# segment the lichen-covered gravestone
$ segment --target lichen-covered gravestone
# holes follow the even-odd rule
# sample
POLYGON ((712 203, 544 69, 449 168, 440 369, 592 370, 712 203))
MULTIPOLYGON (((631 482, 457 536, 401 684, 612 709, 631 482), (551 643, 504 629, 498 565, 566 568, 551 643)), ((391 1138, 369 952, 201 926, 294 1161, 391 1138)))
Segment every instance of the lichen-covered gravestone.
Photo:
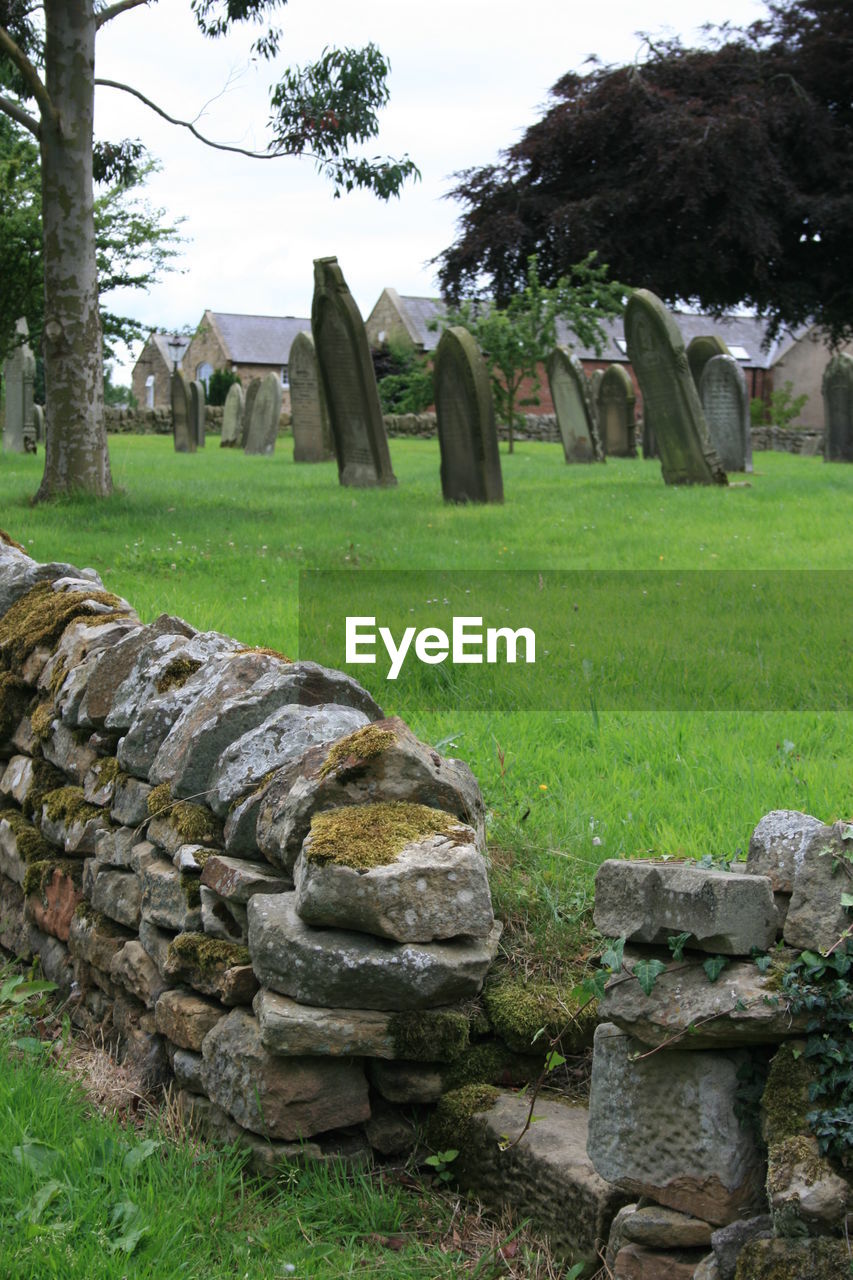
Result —
POLYGON ((227 448, 234 448, 242 440, 245 399, 242 387, 239 383, 235 383, 229 388, 224 404, 222 426, 220 440, 220 447, 227 448))
POLYGON ((190 384, 189 390, 190 396, 190 411, 191 431, 194 436, 197 449, 205 446, 206 406, 206 401, 204 384, 199 380, 193 380, 190 384))
POLYGON ((436 350, 434 365, 434 379, 437 426, 441 458, 441 484, 445 500, 456 502, 501 502, 503 498, 502 478, 491 388, 485 362, 474 337, 461 327, 451 327, 444 332, 436 350))
POLYGON ((830 360, 823 375, 822 386, 825 425, 824 440, 824 461, 853 461, 853 357, 845 353, 839 353, 830 360))
POLYGON ((592 406, 589 387, 578 358, 557 347, 548 357, 546 369, 566 463, 583 463, 603 460, 603 453, 592 406))
POLYGON ((270 372, 263 377, 247 411, 246 418, 244 452, 248 454, 273 454, 278 431, 281 411, 282 391, 280 379, 276 373, 270 372))
POLYGON ((698 395, 690 373, 685 348, 677 327, 661 301, 648 290, 638 289, 630 297, 625 314, 625 332, 628 355, 639 382, 645 409, 653 424, 664 479, 667 484, 727 484, 727 477, 710 439, 698 395))
POLYGON ((5 452, 22 453, 34 449, 35 439, 35 425, 33 415, 33 390, 35 374, 35 359, 26 339, 28 332, 26 320, 22 317, 16 324, 16 333, 20 341, 4 365, 5 399, 5 416, 3 434, 3 448, 5 452))
POLYGON ((699 383, 700 398, 711 439, 725 471, 745 472, 753 470, 752 457, 749 400, 745 376, 738 362, 731 355, 716 355, 706 362, 699 383))
POLYGON ((292 342, 288 361, 291 405, 291 417, 294 445, 293 462, 316 462, 332 460, 335 455, 327 412, 320 386, 316 354, 313 339, 308 332, 300 332, 292 342))
POLYGON ((717 335, 698 335, 691 340, 687 347, 687 357, 691 375, 698 391, 700 387, 702 374, 708 362, 717 356, 724 355, 730 356, 731 353, 723 340, 717 335))
POLYGON ((341 484, 358 487, 389 486, 395 483, 374 372, 363 321, 335 257, 314 260, 315 285, 311 319, 321 385, 329 416, 341 484))
POLYGON ((245 396, 241 430, 241 434, 238 438, 237 443, 240 448, 244 448, 248 437, 249 425, 253 410, 255 400, 260 390, 261 378, 253 378, 249 383, 245 396))
POLYGON ((631 378, 621 365, 611 364, 601 377, 598 393, 598 415, 604 451, 609 456, 636 457, 635 424, 635 393, 631 378))
POLYGON ((196 452, 196 444, 195 433, 192 427, 190 396, 187 382, 181 370, 175 370, 171 376, 170 389, 171 408, 173 427, 174 449, 179 452, 196 452))

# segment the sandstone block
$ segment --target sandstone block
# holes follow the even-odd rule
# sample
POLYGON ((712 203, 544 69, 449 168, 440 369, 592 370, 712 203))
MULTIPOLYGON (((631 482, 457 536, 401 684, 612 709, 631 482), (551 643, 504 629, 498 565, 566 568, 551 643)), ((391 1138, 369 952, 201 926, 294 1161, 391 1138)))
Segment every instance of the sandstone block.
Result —
POLYGON ((342 1010, 313 1008, 263 988, 255 996, 253 1008, 259 1024, 261 1043, 274 1054, 292 1056, 361 1056, 377 1058, 396 1058, 390 1025, 393 1015, 379 1011, 351 1009, 342 1010))
POLYGON ((703 1257, 700 1250, 668 1251, 653 1250, 637 1243, 629 1243, 620 1250, 614 1262, 613 1273, 614 1280, 694 1280, 695 1270, 703 1257))
POLYGON ((55 865, 47 872, 51 864, 46 864, 46 875, 40 888, 27 896, 25 909, 26 917, 42 931, 64 942, 68 942, 70 926, 76 909, 82 898, 82 867, 65 864, 55 865))
POLYGON ((117 868, 104 867, 101 863, 96 865, 97 872, 91 892, 90 899, 93 908, 119 923, 135 929, 139 925, 141 901, 141 888, 139 878, 134 872, 117 868))
POLYGON ((228 1011, 220 1004, 187 989, 177 988, 163 991, 157 1001, 155 1011, 156 1030, 180 1048, 199 1053, 205 1036, 228 1011))
POLYGON ((201 928, 201 911, 198 878, 179 871, 173 864, 162 859, 157 859, 148 863, 140 873, 142 895, 141 902, 141 913, 143 917, 159 927, 176 931, 193 931, 201 928))
POLYGON ((292 883, 289 877, 283 876, 267 863, 255 862, 215 853, 206 859, 201 878, 201 884, 210 888, 221 898, 245 905, 252 895, 259 892, 274 894, 292 890, 292 883))
POLYGON ((853 854, 853 823, 839 822, 831 826, 822 826, 808 837, 796 874, 789 908, 785 921, 783 937, 789 945, 797 948, 825 952, 836 943, 849 925, 847 910, 841 904, 841 893, 850 891, 851 881, 837 868, 853 854))
POLYGON ((202 884, 201 889, 201 920, 203 933, 211 937, 242 944, 246 944, 248 940, 248 925, 247 908, 243 904, 222 898, 215 891, 202 884))
POLYGON ((142 946, 140 942, 132 940, 115 954, 111 962, 109 971, 111 979, 118 983, 150 1009, 154 1008, 158 999, 170 984, 162 978, 156 966, 142 946))
POLYGON ((133 936, 129 931, 105 916, 88 907, 78 909, 70 923, 68 943, 71 957, 81 960, 107 974, 113 958, 133 936))

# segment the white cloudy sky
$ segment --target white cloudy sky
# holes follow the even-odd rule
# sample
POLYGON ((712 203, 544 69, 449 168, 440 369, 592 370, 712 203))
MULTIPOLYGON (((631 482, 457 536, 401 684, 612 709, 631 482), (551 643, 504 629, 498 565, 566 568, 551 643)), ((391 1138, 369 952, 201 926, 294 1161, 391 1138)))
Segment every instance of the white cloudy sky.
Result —
MULTIPOLYGON (((328 44, 358 46, 373 40, 391 60, 390 103, 383 112, 381 133, 368 154, 411 155, 424 176, 387 205, 364 192, 334 200, 331 187, 307 160, 286 159, 255 161, 210 150, 127 95, 108 88, 98 89, 96 131, 101 138, 142 137, 163 169, 148 182, 149 199, 172 219, 185 216, 182 273, 168 276, 148 293, 113 294, 108 303, 155 327, 195 326, 206 308, 257 314, 310 315, 313 258, 335 253, 364 316, 387 284, 406 294, 434 294, 437 288, 429 260, 453 242, 457 207, 444 198, 456 170, 489 162, 539 116, 550 87, 565 71, 579 69, 592 52, 607 62, 623 62, 641 55, 640 31, 678 33, 695 40, 704 21, 746 23, 765 12, 759 0, 605 0, 432 0, 416 5, 409 0, 290 0, 279 18, 284 31, 280 64, 313 61, 328 44)), ((133 85, 178 118, 196 118, 199 129, 220 141, 264 149, 269 84, 275 79, 275 63, 248 64, 250 29, 217 41, 204 40, 195 28, 188 0, 163 0, 117 17, 98 34, 97 75, 133 85)))

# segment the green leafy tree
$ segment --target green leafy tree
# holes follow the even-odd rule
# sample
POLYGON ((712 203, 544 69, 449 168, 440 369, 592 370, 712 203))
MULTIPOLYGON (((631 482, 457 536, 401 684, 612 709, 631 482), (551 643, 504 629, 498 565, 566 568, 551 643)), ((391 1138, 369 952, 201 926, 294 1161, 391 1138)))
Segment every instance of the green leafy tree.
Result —
POLYGON ((577 263, 551 287, 546 287, 539 278, 537 255, 528 257, 525 286, 511 295, 505 306, 497 306, 483 300, 467 300, 450 309, 440 323, 445 327, 460 325, 467 329, 477 340, 488 366, 498 420, 507 427, 510 453, 514 452, 514 430, 524 424, 520 407, 538 403, 539 368, 557 344, 557 320, 561 318, 582 344, 601 351, 605 336, 601 321, 622 312, 626 287, 607 279, 608 267, 596 263, 596 253, 591 253, 581 262, 577 263), (520 400, 521 389, 526 380, 530 380, 531 394, 520 400))
POLYGON ((377 386, 383 412, 389 414, 417 414, 427 409, 434 401, 433 377, 428 358, 419 354, 410 344, 390 340, 381 351, 374 353, 374 366, 377 376, 377 386))
POLYGON ((105 404, 109 406, 124 406, 132 408, 137 407, 138 402, 130 386, 113 384, 113 374, 111 366, 106 366, 104 377, 104 396, 105 404))
POLYGON ((220 406, 224 405, 230 386, 241 382, 239 375, 232 371, 224 368, 214 369, 209 379, 207 389, 207 403, 212 406, 220 406))
POLYGON ((809 398, 807 394, 803 393, 797 396, 793 396, 793 385, 792 381, 786 381, 781 388, 775 389, 771 392, 769 409, 768 413, 770 422, 775 426, 785 429, 800 415, 809 398))
MULTIPOLYGON (((157 0, 73 0, 0 0, 0 111, 39 140, 43 221, 44 302, 43 352, 45 365, 47 438, 44 475, 36 498, 42 499, 76 490, 103 497, 112 489, 103 407, 103 362, 93 186, 94 175, 118 181, 139 166, 145 149, 138 143, 94 144, 93 125, 95 87, 131 94, 168 121, 186 128, 203 143, 244 154, 310 156, 339 193, 363 186, 386 200, 418 171, 410 159, 367 158, 350 152, 378 134, 377 112, 387 101, 387 61, 372 43, 361 49, 328 49, 314 66, 287 69, 272 93, 271 141, 265 153, 224 146, 204 137, 192 121, 179 120, 131 85, 96 77, 96 37, 106 24, 157 0)), ((259 23, 263 29, 252 47, 255 58, 274 59, 279 49, 280 29, 266 25, 267 16, 284 6, 285 0, 188 0, 198 28, 209 38, 225 38, 237 23, 259 23)))

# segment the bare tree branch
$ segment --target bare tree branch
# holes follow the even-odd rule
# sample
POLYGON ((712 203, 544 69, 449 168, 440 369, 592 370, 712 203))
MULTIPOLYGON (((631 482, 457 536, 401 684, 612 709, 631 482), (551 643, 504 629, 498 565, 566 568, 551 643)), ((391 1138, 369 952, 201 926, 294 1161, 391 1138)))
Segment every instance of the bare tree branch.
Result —
POLYGON ((38 138, 40 137, 41 129, 38 121, 12 101, 0 94, 0 111, 27 129, 38 138))
POLYGON ((35 68, 26 55, 12 38, 4 27, 0 26, 0 52, 5 53, 17 68, 23 77, 38 105, 42 114, 53 116, 54 112, 53 104, 47 91, 35 68))
POLYGON ((145 4, 149 4, 149 0, 116 0, 118 1, 96 15, 96 29, 99 30, 103 25, 122 13, 145 4))

